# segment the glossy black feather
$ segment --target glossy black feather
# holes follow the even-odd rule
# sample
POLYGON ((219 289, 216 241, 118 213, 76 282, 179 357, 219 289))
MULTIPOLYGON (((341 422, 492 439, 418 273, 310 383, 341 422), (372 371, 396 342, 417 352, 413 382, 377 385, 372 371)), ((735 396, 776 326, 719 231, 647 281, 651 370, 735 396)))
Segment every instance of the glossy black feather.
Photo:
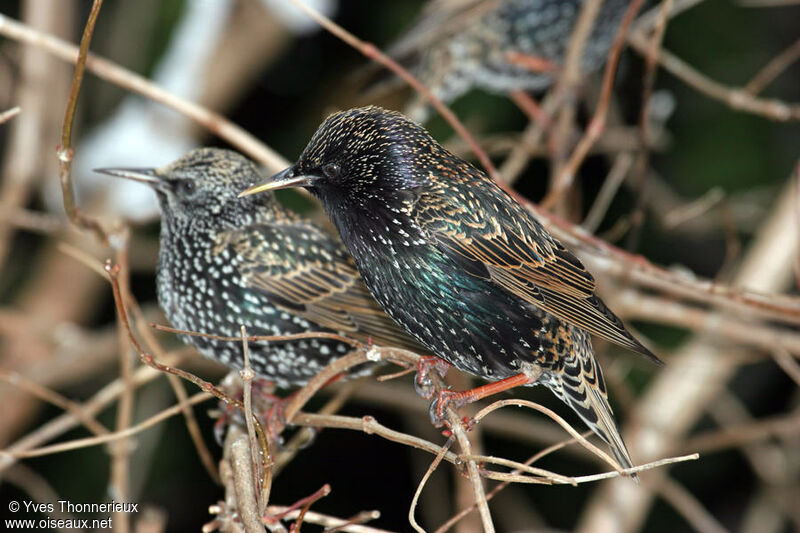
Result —
POLYGON ((424 129, 397 113, 369 107, 334 114, 319 128, 290 173, 304 178, 303 182, 321 200, 356 263, 369 290, 389 315, 433 352, 459 368, 493 381, 529 371, 535 366, 543 371, 539 379, 575 410, 610 445, 624 466, 631 465, 607 401, 600 368, 595 361, 587 331, 656 359, 625 327, 594 292, 595 282, 579 260, 545 230, 543 226, 483 173, 443 149, 424 129), (336 175, 323 171, 335 164, 336 175))

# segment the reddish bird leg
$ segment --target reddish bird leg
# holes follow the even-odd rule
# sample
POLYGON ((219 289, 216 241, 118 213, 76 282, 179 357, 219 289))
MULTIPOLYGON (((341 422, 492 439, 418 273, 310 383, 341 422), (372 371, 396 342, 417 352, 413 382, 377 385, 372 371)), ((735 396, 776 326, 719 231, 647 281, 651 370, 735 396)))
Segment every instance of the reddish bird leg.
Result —
POLYGON ((446 407, 451 406, 456 409, 468 404, 481 399, 516 387, 533 383, 536 379, 528 375, 522 373, 507 378, 462 392, 447 390, 443 390, 439 391, 432 403, 429 411, 432 422, 437 427, 447 424, 445 413, 446 407))
POLYGON ((417 373, 414 382, 416 392, 422 397, 426 399, 432 398, 435 392, 435 388, 432 381, 429 376, 431 370, 435 370, 443 379, 451 365, 439 357, 433 356, 421 356, 417 365, 417 373))
MULTIPOLYGON (((254 409, 264 429, 268 434, 271 442, 280 446, 284 443, 281 434, 286 426, 286 418, 285 413, 286 407, 296 395, 297 390, 282 398, 268 391, 274 390, 274 384, 261 378, 256 378, 253 382, 253 390, 254 402, 258 403, 261 410, 257 411, 254 403, 254 409), (269 406, 264 409, 265 404, 269 406)), ((227 425, 232 421, 234 416, 239 417, 241 412, 233 405, 226 405, 222 414, 214 426, 214 432, 217 442, 222 446, 227 425)), ((346 374, 340 373, 328 380, 321 388, 327 387, 343 378, 346 374)), ((242 392, 238 391, 236 395, 237 399, 242 400, 242 392)))
MULTIPOLYGON (((273 396, 274 400, 266 411, 260 414, 260 418, 266 430, 269 434, 271 441, 278 444, 279 446, 283 444, 283 439, 281 435, 286 426, 286 406, 292 401, 299 391, 293 392, 284 398, 279 398, 273 396)), ((342 379, 346 373, 340 373, 329 379, 321 388, 324 388, 342 379)), ((312 430, 315 428, 308 428, 312 430)))

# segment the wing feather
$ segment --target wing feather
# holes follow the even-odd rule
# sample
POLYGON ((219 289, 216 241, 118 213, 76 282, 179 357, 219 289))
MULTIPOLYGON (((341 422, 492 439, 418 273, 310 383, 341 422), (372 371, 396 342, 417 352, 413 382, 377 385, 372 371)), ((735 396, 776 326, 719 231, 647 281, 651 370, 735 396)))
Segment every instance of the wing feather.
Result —
POLYGON ((269 224, 263 223, 232 231, 220 236, 217 245, 217 251, 227 248, 236 256, 239 272, 247 285, 265 294, 274 305, 323 327, 365 341, 370 338, 377 344, 397 346, 419 351, 423 349, 385 314, 364 285, 353 261, 339 242, 318 228, 305 222, 286 221, 269 224))
POLYGON ((458 182, 458 197, 454 199, 448 185, 441 180, 439 187, 419 194, 412 211, 415 221, 438 247, 469 272, 486 272, 494 283, 525 301, 574 326, 638 352, 659 363, 658 358, 629 333, 620 319, 610 311, 595 293, 595 280, 578 258, 552 237, 541 224, 491 181, 464 163, 461 175, 447 177, 458 182))

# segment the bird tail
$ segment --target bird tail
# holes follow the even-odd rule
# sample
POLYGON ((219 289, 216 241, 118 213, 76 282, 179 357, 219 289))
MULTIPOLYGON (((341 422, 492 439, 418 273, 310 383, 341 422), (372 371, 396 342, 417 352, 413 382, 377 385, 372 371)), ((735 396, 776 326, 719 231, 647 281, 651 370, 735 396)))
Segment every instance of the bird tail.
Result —
MULTIPOLYGON (((607 443, 614 456, 622 467, 627 469, 633 467, 632 460, 621 436, 610 405, 607 399, 605 385, 600 367, 594 357, 588 336, 581 331, 580 338, 576 338, 574 356, 565 361, 562 372, 551 374, 549 386, 557 396, 575 411, 591 430, 607 443)), ((638 478, 634 473, 631 477, 638 483, 638 478)))

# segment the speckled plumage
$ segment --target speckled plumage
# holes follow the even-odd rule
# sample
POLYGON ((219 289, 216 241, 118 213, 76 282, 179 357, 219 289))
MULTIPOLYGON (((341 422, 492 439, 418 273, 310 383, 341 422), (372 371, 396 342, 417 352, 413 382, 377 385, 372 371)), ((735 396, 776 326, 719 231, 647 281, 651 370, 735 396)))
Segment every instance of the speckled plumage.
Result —
MULTIPOLYGON (((237 337, 243 324, 250 335, 283 335, 315 331, 337 332, 363 341, 371 338, 378 344, 407 346, 414 343, 381 310, 364 286, 350 257, 338 239, 281 206, 271 194, 239 199, 237 193, 260 178, 256 166, 236 152, 212 148, 195 149, 168 166, 158 169, 105 169, 101 172, 148 182, 157 194, 162 214, 157 280, 158 300, 170 323, 178 329, 237 337)), ((350 350, 348 345, 333 340, 310 339, 290 342, 250 342, 249 349, 252 368, 260 376, 284 387, 304 384, 332 360, 350 350)), ((182 336, 183 340, 196 346, 203 355, 235 368, 243 367, 242 344, 194 336, 182 336)))
MULTIPOLYGON (((516 53, 535 58, 556 68, 562 65, 573 29, 585 0, 432 0, 411 28, 388 52, 402 62, 440 99, 448 103, 475 87, 491 92, 504 94, 514 90, 543 90, 553 82, 553 72, 533 70, 512 61, 509 54, 516 53)), ((582 64, 584 71, 591 71, 603 65, 629 0, 605 0, 584 50, 582 64)), ((415 100, 414 108, 421 103, 415 100)))
POLYGON ((322 124, 294 166, 276 177, 271 187, 304 186, 319 198, 354 258, 368 288, 388 314, 434 353, 459 368, 492 381, 520 374, 534 375, 579 414, 584 421, 609 444, 624 467, 631 464, 608 404, 601 371, 594 357, 588 332, 632 349, 658 361, 652 353, 639 343, 595 293, 595 281, 578 259, 548 233, 542 225, 486 175, 441 147, 424 129, 399 114, 371 106, 334 114, 322 124))

